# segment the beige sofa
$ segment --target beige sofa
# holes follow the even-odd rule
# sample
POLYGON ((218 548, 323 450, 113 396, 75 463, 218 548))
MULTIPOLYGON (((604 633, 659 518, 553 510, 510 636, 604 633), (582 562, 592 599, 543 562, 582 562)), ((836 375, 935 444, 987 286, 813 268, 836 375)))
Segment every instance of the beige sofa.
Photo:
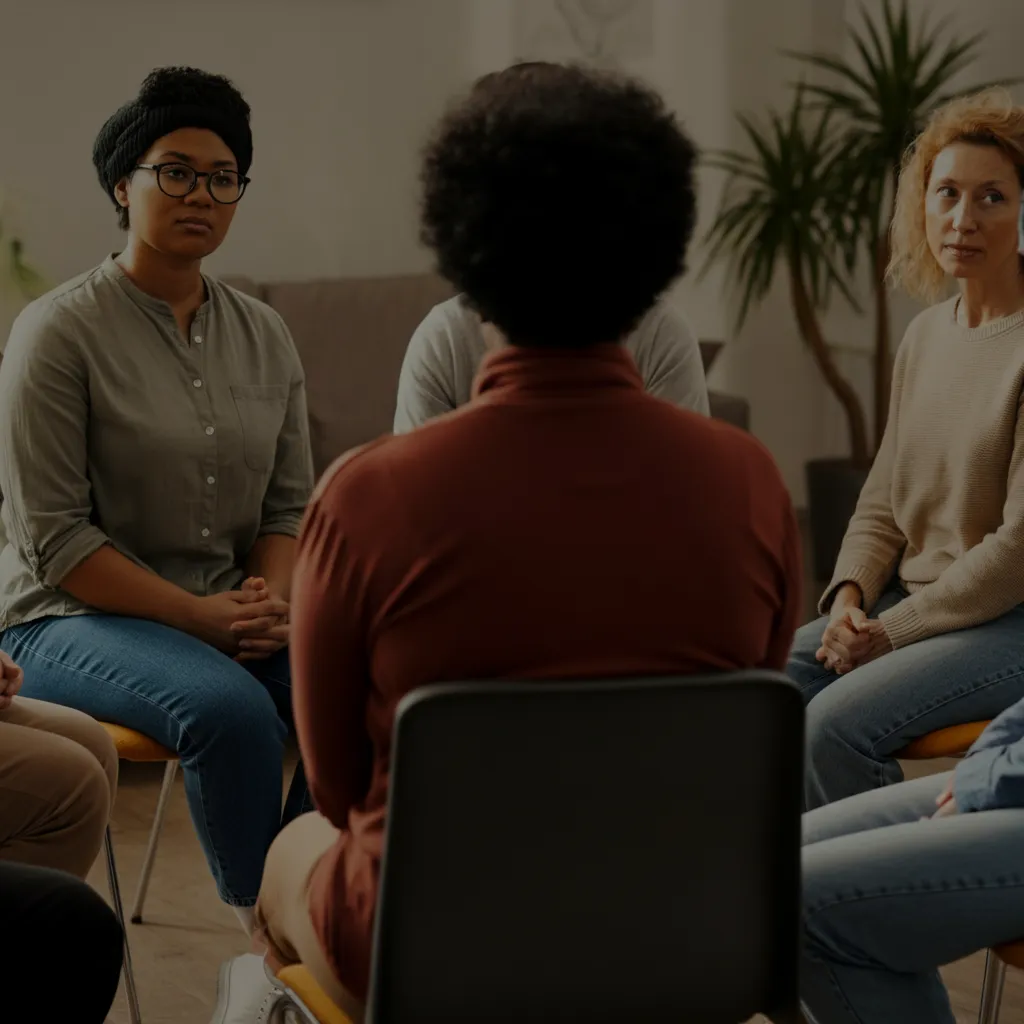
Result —
MULTIPOLYGON (((315 465, 318 476, 340 453, 392 430, 399 373, 405 350, 413 331, 431 308, 452 295, 452 287, 436 275, 412 275, 261 284, 242 277, 225 276, 223 280, 264 301, 280 313, 292 333, 306 370, 311 437, 315 465)), ((746 400, 712 392, 712 414, 747 429, 750 417, 746 400)), ((707 369, 719 346, 701 343, 707 369)))

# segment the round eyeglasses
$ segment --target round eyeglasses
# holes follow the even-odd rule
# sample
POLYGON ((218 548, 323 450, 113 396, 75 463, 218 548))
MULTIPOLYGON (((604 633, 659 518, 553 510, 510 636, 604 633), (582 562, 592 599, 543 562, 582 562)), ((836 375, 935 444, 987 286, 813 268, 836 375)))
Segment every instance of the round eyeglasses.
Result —
POLYGON ((180 163, 163 163, 151 165, 136 165, 136 169, 145 169, 155 172, 158 186, 165 195, 175 198, 181 198, 192 192, 201 178, 207 179, 209 193, 216 202, 227 205, 233 204, 239 201, 251 179, 234 170, 218 170, 210 172, 200 172, 188 165, 180 163))

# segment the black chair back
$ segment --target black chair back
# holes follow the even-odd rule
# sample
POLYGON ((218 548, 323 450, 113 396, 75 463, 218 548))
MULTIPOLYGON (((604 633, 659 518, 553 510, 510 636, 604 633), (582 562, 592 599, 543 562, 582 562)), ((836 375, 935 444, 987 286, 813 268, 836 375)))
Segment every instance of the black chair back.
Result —
POLYGON ((531 683, 488 682, 426 687, 405 698, 396 717, 387 838, 377 919, 368 1019, 373 1024, 495 1024, 533 1022, 642 1024, 662 1021, 740 1024, 759 1012, 796 1021, 804 706, 795 685, 777 673, 759 671, 701 677, 531 683))

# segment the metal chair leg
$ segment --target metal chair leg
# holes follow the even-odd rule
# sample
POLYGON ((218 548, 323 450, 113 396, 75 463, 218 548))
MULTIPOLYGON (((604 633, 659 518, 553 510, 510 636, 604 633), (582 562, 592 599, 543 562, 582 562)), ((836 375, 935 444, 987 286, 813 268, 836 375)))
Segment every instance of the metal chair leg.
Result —
POLYGON ((1006 971, 1006 964, 997 957, 992 951, 987 951, 979 1014, 979 1024, 997 1024, 999 1017, 1001 1002, 1006 971))
POLYGON ((150 881, 157 845, 162 828, 178 765, 178 760, 169 760, 166 765, 162 785, 143 863, 131 914, 131 923, 142 923, 143 908, 150 881))
POLYGON ((285 990, 280 993, 271 1006, 267 1020, 267 1024, 319 1024, 318 1020, 299 998, 292 992, 285 990))
POLYGON ((104 841, 109 889, 116 916, 123 933, 123 974, 131 1024, 141 1024, 141 1016, 134 976, 128 934, 126 927, 110 828, 108 825, 104 841))
POLYGON ((282 992, 271 1005, 267 1019, 267 1024, 287 1024, 287 1010, 291 1004, 286 994, 282 992))

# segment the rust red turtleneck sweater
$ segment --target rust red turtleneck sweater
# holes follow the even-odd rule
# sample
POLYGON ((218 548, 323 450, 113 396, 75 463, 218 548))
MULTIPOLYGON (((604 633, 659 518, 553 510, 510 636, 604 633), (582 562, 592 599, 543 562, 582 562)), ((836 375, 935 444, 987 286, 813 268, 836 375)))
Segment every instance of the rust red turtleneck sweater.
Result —
POLYGON ((313 878, 311 912, 325 950, 341 982, 359 998, 366 995, 386 800, 393 715, 400 698, 422 684, 467 679, 529 679, 677 674, 784 665, 799 615, 801 577, 797 531, 787 491, 769 453, 750 435, 647 395, 631 357, 619 345, 578 352, 503 348, 485 360, 471 403, 406 435, 383 438, 340 459, 322 479, 304 523, 293 591, 293 683, 296 718, 309 785, 319 810, 343 833, 336 847, 320 862, 313 878))

